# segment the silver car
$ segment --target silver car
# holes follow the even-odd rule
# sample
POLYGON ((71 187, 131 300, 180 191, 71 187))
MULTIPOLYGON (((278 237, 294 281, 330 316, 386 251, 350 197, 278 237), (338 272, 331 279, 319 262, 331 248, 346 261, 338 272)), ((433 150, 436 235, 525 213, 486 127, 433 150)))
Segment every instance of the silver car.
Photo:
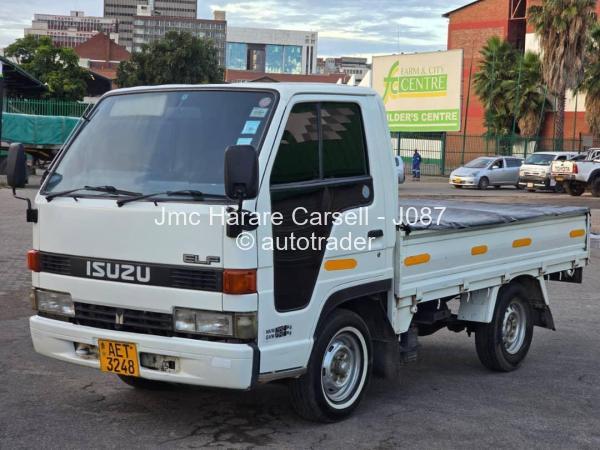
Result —
POLYGON ((453 171, 450 175, 449 183, 457 188, 461 188, 465 186, 475 187, 479 189, 487 189, 490 185, 499 188, 505 185, 519 187, 519 169, 524 159, 516 157, 499 157, 480 157, 453 171))

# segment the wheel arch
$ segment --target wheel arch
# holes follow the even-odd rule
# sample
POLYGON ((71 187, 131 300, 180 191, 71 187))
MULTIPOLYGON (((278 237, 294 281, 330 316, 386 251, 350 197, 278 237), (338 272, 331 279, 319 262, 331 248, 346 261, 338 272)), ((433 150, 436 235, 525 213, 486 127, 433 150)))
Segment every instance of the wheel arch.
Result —
POLYGON ((313 331, 314 342, 316 342, 318 334, 329 316, 337 309, 344 309, 352 311, 364 320, 369 330, 373 347, 373 369, 376 374, 385 377, 391 377, 396 374, 397 368, 396 364, 399 360, 399 348, 398 337, 395 333, 387 314, 387 298, 392 286, 392 280, 388 279, 342 289, 331 294, 324 303, 313 331))
POLYGON ((518 285, 522 287, 528 295, 526 299, 530 305, 534 321, 534 325, 550 329, 555 330, 554 320, 550 309, 548 295, 543 277, 536 277, 529 275, 523 275, 514 278, 507 284, 502 286, 498 292, 498 296, 502 295, 503 291, 511 285, 518 285))

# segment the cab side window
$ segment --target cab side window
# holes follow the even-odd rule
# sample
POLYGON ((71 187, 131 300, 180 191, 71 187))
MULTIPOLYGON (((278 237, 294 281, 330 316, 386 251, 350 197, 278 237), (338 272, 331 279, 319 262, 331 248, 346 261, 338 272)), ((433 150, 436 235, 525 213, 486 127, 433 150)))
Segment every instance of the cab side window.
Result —
POLYGON ((501 159, 494 161, 494 163, 492 164, 492 168, 499 169, 503 168, 504 164, 502 159, 501 159))
POLYGON ((313 103, 296 104, 292 110, 285 128, 271 175, 271 185, 308 181, 319 178, 320 173, 319 164, 319 137, 317 115, 317 104, 313 103))
POLYGON ((521 160, 513 158, 508 158, 510 159, 506 159, 507 167, 520 167, 522 164, 521 160))

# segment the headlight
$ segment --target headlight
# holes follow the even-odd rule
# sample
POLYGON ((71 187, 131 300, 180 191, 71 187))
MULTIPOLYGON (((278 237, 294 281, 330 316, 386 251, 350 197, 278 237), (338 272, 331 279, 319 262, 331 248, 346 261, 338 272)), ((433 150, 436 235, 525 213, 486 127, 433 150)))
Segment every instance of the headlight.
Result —
POLYGON ((73 301, 69 293, 58 292, 39 289, 34 289, 33 294, 34 304, 34 308, 41 312, 58 315, 71 317, 75 317, 75 310, 73 301))
POLYGON ((243 339, 255 339, 257 332, 257 326, 256 313, 223 313, 182 308, 174 308, 174 325, 175 331, 186 333, 232 337, 243 339))

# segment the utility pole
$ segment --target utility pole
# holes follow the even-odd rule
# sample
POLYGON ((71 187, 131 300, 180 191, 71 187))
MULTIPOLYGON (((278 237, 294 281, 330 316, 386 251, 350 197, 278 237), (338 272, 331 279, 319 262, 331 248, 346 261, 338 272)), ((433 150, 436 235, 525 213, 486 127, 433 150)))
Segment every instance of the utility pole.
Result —
POLYGON ((468 114, 470 101, 471 87, 472 74, 473 64, 473 49, 471 55, 471 59, 469 73, 468 83, 466 104, 465 111, 464 130, 463 135, 463 139, 461 157, 461 165, 464 165, 465 156, 466 140, 467 134, 468 114))

